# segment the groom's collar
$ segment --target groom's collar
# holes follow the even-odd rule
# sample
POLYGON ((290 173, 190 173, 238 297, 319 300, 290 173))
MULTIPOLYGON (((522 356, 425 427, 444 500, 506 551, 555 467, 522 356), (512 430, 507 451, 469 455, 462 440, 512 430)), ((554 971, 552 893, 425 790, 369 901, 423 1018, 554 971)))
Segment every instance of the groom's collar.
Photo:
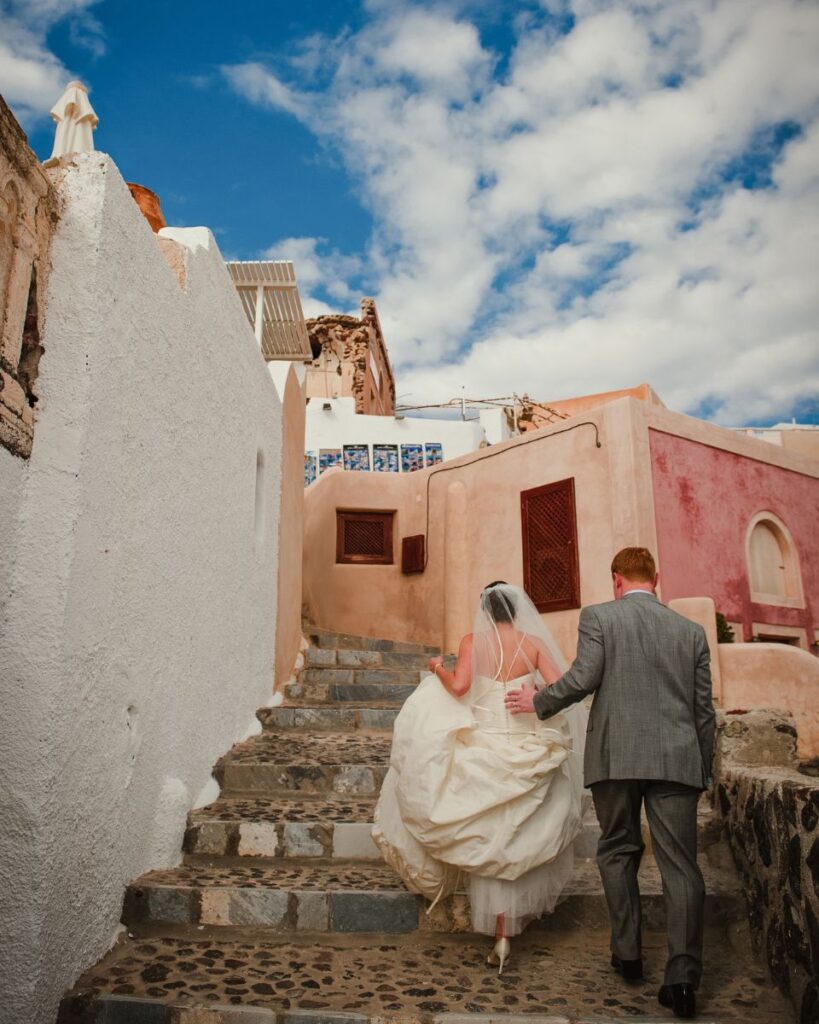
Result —
POLYGON ((651 597, 656 600, 658 600, 657 595, 653 592, 649 590, 637 589, 633 589, 623 594, 623 599, 632 595, 646 595, 651 597))

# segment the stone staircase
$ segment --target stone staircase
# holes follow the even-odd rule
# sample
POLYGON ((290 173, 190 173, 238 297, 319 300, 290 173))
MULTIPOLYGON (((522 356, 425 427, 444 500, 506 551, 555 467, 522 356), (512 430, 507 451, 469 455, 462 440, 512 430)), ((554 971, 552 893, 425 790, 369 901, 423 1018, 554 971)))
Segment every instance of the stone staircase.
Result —
MULTIPOLYGON (((388 765, 392 724, 401 704, 423 676, 432 649, 311 630, 304 671, 287 688, 284 705, 257 712, 264 731, 228 751, 213 770, 222 792, 213 805, 190 812, 181 866, 147 873, 127 887, 122 918, 128 932, 102 961, 83 975, 62 1002, 58 1024, 347 1024, 507 1022, 534 1024, 589 1024, 636 1019, 648 1024, 672 1018, 655 1002, 664 958, 664 913, 660 879, 648 848, 641 872, 647 983, 627 988, 608 966, 608 917, 593 856, 598 829, 590 812, 576 848, 580 860, 562 904, 515 942, 513 958, 502 977, 485 965, 490 939, 470 934, 468 899, 464 892, 442 902, 431 914, 381 860, 369 834, 375 800, 388 765)), ((707 885, 706 974, 700 996, 701 1022, 792 1022, 792 1013, 749 950, 744 908, 718 820, 704 801, 700 813, 701 859, 707 885)))

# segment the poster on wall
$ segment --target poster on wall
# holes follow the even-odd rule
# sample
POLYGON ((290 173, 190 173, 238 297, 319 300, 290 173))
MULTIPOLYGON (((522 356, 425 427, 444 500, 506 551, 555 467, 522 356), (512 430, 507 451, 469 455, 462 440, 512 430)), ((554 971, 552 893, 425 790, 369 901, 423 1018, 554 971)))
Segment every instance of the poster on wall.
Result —
POLYGON ((443 451, 441 443, 425 443, 426 466, 432 466, 437 465, 443 462, 443 451))
POLYGON ((329 469, 342 466, 342 453, 340 449, 321 449, 319 452, 319 473, 322 474, 329 469))
POLYGON ((369 471, 370 467, 369 450, 369 446, 365 444, 352 444, 343 446, 343 451, 344 469, 352 471, 369 471))
POLYGON ((424 468, 424 453, 422 444, 401 444, 401 467, 403 472, 413 472, 424 468))
POLYGON ((397 445, 385 444, 373 444, 373 469, 377 472, 399 472, 399 466, 398 449, 397 445))
POLYGON ((317 458, 315 452, 306 452, 304 458, 304 486, 307 487, 316 480, 317 474, 317 458))

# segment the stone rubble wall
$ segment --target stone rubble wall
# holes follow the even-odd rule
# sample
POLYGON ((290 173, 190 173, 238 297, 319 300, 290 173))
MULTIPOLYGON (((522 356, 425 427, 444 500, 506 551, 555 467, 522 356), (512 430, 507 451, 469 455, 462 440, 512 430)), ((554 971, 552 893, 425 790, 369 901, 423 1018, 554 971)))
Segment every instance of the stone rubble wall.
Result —
POLYGON ((793 1003, 799 1024, 819 1023, 819 792, 819 780, 799 771, 796 756, 796 730, 790 715, 776 711, 739 711, 720 715, 716 753, 714 801, 722 816, 745 894, 754 944, 765 957, 774 980, 793 1003))
POLYGON ((383 380, 386 375, 387 385, 384 413, 390 415, 394 412, 395 392, 394 379, 375 303, 372 298, 363 298, 361 304, 361 318, 339 314, 330 314, 307 320, 306 324, 309 338, 314 351, 319 351, 308 372, 307 397, 354 397, 356 414, 376 414, 381 410, 371 407, 369 392, 371 387, 376 391, 380 390, 372 376, 369 362, 372 358, 383 380), (323 376, 328 373, 338 375, 340 379, 329 391, 323 376))
POLYGON ((43 349, 40 343, 43 326, 43 296, 48 286, 50 241, 57 215, 57 197, 12 113, 0 96, 0 445, 17 457, 28 458, 31 453, 34 425, 34 410, 38 399, 37 378, 43 349))

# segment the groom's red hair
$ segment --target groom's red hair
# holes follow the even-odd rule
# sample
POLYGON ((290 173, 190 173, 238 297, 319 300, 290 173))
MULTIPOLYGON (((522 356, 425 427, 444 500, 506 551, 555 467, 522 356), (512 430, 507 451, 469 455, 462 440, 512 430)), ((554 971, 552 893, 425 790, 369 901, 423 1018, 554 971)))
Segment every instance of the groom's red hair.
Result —
POLYGON ((631 581, 638 582, 653 582, 656 574, 656 567, 654 558, 648 549, 640 547, 628 547, 619 551, 614 558, 611 565, 611 575, 617 573, 631 581))

